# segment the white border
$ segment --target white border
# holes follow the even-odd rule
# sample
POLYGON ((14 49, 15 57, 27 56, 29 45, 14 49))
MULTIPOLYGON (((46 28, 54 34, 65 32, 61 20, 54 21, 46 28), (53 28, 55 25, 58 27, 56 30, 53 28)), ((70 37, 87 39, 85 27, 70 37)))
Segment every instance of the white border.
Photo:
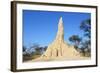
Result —
POLYGON ((96 44, 95 39, 96 41, 95 37, 96 38, 95 36, 96 34, 95 30, 96 30, 95 26, 96 27, 95 23, 96 24, 95 18, 96 20, 95 16, 96 17, 95 15, 96 11, 94 8, 82 8, 78 7, 80 8, 76 7, 68 7, 52 6, 36 5, 21 4, 17 4, 17 69, 30 69, 35 68, 33 69, 38 68, 43 68, 58 67, 69 66, 73 66, 88 65, 95 65, 96 61, 95 63, 96 55, 96 50, 95 46, 96 48, 95 42, 96 44), (30 10, 39 10, 58 11, 73 12, 78 12, 91 13, 91 27, 92 25, 91 30, 91 34, 92 32, 91 37, 92 37, 91 40, 92 41, 91 44, 91 59, 89 60, 71 61, 61 61, 57 62, 59 61, 51 62, 43 62, 27 63, 23 63, 22 60, 22 11, 23 9, 30 10))

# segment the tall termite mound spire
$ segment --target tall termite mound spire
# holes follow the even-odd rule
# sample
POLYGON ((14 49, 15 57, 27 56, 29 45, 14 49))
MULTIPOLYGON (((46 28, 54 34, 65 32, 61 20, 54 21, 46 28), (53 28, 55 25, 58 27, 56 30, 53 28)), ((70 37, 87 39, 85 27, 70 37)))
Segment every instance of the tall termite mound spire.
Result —
POLYGON ((56 40, 59 39, 65 40, 64 39, 64 30, 62 17, 60 17, 58 25, 58 31, 56 36, 56 40))
POLYGON ((46 51, 43 55, 43 56, 51 58, 60 57, 64 57, 68 58, 72 56, 76 56, 74 55, 79 54, 75 49, 73 46, 69 46, 64 40, 64 29, 62 17, 60 17, 58 24, 58 29, 57 34, 55 39, 48 47, 46 51))

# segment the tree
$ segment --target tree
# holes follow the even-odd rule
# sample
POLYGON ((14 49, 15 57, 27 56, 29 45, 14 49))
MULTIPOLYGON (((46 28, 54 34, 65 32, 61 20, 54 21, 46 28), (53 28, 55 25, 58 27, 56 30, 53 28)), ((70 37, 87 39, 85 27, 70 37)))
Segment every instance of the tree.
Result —
POLYGON ((39 44, 35 43, 33 44, 31 44, 33 45, 29 47, 31 48, 25 48, 27 47, 23 46, 23 61, 26 61, 34 59, 40 57, 42 53, 44 53, 45 50, 46 52, 47 46, 41 47, 39 44))
POLYGON ((83 56, 89 56, 87 57, 91 56, 91 45, 89 45, 90 43, 90 41, 85 41, 81 43, 82 45, 81 50, 83 54, 83 56))
POLYGON ((48 47, 46 46, 42 49, 45 51, 46 51, 48 47))
POLYGON ((44 47, 41 47, 42 54, 47 50, 47 46, 42 46, 44 47))
POLYGON ((84 31, 85 32, 84 36, 88 36, 86 37, 91 38, 91 20, 89 19, 85 19, 87 20, 82 21, 80 25, 80 29, 84 31))
POLYGON ((27 61, 30 60, 30 53, 27 51, 28 47, 27 49, 24 45, 23 48, 23 61, 27 61))
POLYGON ((37 54, 41 54, 45 52, 47 48, 47 46, 43 46, 45 47, 37 47, 35 48, 35 52, 37 52, 37 54))
POLYGON ((79 45, 81 40, 83 40, 77 35, 73 35, 69 38, 69 42, 70 41, 74 43, 74 47, 77 49, 79 45))
POLYGON ((84 31, 84 35, 86 39, 87 36, 87 40, 84 40, 84 42, 82 42, 82 47, 81 48, 83 49, 81 49, 84 56, 90 56, 91 54, 91 20, 89 19, 85 19, 87 20, 83 20, 80 25, 80 29, 84 31))
POLYGON ((37 47, 35 48, 35 52, 37 55, 41 55, 42 51, 42 48, 41 47, 37 47))
POLYGON ((88 37, 85 43, 86 43, 87 47, 85 48, 90 48, 88 46, 92 45, 91 44, 91 20, 89 19, 87 19, 83 21, 82 22, 80 25, 80 29, 84 31, 84 36, 88 37))
POLYGON ((24 46, 23 47, 23 52, 25 52, 27 48, 24 46))

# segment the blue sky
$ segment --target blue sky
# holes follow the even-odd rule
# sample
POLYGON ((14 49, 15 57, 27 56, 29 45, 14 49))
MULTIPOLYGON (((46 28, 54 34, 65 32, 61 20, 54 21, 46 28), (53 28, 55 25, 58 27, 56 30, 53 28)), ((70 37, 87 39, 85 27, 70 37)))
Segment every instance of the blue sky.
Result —
POLYGON ((91 14, 89 13, 80 13, 76 12, 78 13, 74 12, 61 12, 45 11, 41 11, 27 10, 23 10, 23 45, 27 47, 29 47, 34 43, 36 43, 42 46, 46 46, 53 42, 54 38, 55 39, 57 31, 58 24, 60 17, 62 17, 64 25, 64 38, 66 42, 70 43, 68 39, 70 36, 75 34, 76 35, 80 35, 78 36, 83 37, 83 33, 84 34, 82 30, 80 30, 79 25, 80 27, 80 23, 84 20, 89 19, 87 18, 91 18, 91 14))

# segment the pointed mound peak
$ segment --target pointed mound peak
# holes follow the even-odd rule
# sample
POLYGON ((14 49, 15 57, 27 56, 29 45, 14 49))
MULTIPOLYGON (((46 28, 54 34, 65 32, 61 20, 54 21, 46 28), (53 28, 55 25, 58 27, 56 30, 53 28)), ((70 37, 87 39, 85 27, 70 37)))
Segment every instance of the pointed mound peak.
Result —
POLYGON ((62 24, 63 22, 62 17, 60 17, 59 22, 59 24, 62 24))
POLYGON ((62 28, 63 31, 63 22, 62 17, 60 17, 58 25, 58 30, 59 32, 62 28))
POLYGON ((58 28, 62 28, 61 27, 63 28, 63 22, 62 17, 60 17, 58 25, 58 28))

